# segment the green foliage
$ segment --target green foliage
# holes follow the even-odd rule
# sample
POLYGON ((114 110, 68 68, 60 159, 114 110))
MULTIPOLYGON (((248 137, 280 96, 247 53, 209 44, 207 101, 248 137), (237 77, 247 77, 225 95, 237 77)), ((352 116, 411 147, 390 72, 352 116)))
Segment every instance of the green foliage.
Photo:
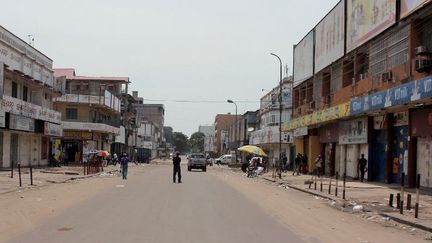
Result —
POLYGON ((200 132, 196 132, 192 134, 190 139, 189 140, 189 144, 192 151, 193 152, 200 152, 200 153, 204 152, 204 142, 205 134, 204 134, 200 132))
POLYGON ((190 149, 188 141, 188 137, 184 134, 180 132, 174 132, 173 135, 173 145, 175 149, 176 152, 185 153, 189 152, 190 149))

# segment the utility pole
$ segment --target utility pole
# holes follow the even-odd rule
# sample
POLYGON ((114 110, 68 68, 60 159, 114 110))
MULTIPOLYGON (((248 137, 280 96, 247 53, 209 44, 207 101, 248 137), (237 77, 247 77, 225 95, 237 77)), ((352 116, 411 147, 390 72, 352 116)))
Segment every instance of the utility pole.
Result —
POLYGON ((278 99, 279 103, 279 149, 278 168, 278 175, 281 180, 282 176, 282 167, 281 169, 282 163, 282 118, 282 62, 279 56, 273 53, 271 53, 271 55, 277 57, 279 61, 280 65, 280 70, 279 89, 279 95, 278 99))

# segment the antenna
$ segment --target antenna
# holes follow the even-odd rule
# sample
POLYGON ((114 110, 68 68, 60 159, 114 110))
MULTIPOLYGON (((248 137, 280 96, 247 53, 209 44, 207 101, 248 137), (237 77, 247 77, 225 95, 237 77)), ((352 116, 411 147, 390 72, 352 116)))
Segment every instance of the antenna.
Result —
POLYGON ((34 43, 35 39, 33 34, 29 34, 28 37, 29 41, 28 44, 34 47, 34 43))

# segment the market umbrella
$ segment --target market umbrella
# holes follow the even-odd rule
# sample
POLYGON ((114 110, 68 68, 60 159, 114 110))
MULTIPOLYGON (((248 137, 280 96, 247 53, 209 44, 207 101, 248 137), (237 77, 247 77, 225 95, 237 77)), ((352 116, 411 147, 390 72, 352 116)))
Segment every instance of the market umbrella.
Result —
POLYGON ((102 157, 106 157, 110 155, 111 154, 107 151, 104 151, 102 150, 98 152, 98 156, 102 157))
POLYGON ((240 151, 249 153, 254 154, 260 156, 267 157, 267 154, 260 148, 256 146, 250 145, 246 145, 239 148, 237 149, 240 151))

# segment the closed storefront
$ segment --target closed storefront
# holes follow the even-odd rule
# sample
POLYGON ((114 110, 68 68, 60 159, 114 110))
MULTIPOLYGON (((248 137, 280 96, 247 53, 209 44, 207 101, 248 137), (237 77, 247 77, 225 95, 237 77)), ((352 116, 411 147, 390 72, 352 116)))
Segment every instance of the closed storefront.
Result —
POLYGON ((411 123, 411 136, 416 137, 417 139, 417 159, 416 168, 417 174, 421 175, 420 184, 423 187, 432 188, 432 108, 430 107, 428 108, 420 109, 412 112, 411 123))
POLYGON ((400 183, 401 174, 404 172, 407 173, 408 159, 408 111, 395 113, 393 115, 392 139, 393 137, 392 148, 392 183, 400 183))
POLYGON ((331 123, 322 126, 318 128, 319 134, 319 141, 322 145, 322 149, 321 153, 323 157, 324 163, 324 171, 325 175, 332 176, 335 174, 336 149, 338 142, 339 138, 338 131, 339 130, 338 123, 331 123))
POLYGON ((373 127, 371 143, 372 146, 371 151, 371 157, 368 164, 370 180, 372 181, 385 182, 386 160, 386 133, 385 129, 387 126, 385 116, 377 116, 373 118, 373 127))

